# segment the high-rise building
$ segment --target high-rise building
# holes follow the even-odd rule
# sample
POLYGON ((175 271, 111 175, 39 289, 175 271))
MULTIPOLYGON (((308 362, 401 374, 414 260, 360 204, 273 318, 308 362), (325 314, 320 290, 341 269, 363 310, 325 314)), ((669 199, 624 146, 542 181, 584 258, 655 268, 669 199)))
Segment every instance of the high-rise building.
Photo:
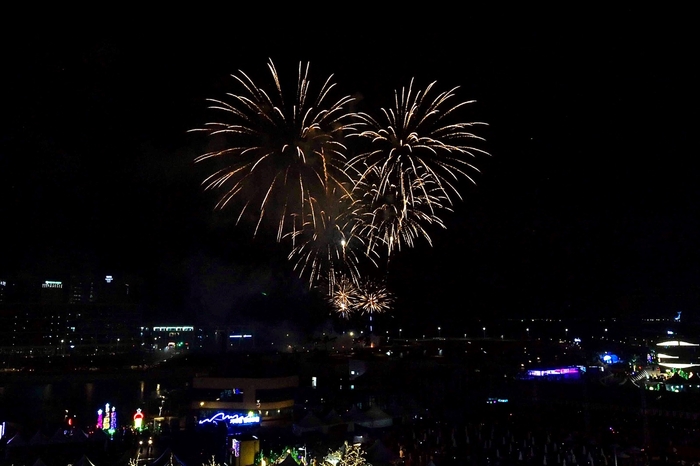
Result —
POLYGON ((127 281, 111 275, 107 275, 100 278, 72 276, 68 281, 27 279, 25 285, 9 288, 8 281, 3 281, 3 298, 0 302, 0 352, 41 354, 94 353, 119 351, 131 346, 138 348, 140 320, 137 314, 138 304, 133 296, 131 284, 127 281))
POLYGON ((122 278, 111 275, 106 275, 102 277, 73 277, 72 282, 68 308, 73 322, 70 342, 76 347, 93 348, 98 352, 102 349, 110 349, 132 345, 138 346, 140 342, 139 334, 140 320, 137 314, 137 303, 135 298, 132 294, 131 284, 122 278))

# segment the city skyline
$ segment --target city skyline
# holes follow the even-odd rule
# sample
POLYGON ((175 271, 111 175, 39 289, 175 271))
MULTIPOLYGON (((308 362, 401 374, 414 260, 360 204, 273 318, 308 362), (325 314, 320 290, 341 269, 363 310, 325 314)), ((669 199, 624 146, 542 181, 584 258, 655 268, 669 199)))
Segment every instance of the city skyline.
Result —
POLYGON ((240 70, 267 83, 266 61, 273 59, 283 81, 294 83, 300 62, 310 62, 311 75, 321 80, 332 73, 342 95, 352 95, 363 108, 390 106, 394 90, 407 86, 413 77, 421 88, 434 81, 444 91, 457 86, 460 99, 473 100, 467 118, 485 122, 483 147, 491 156, 479 162, 475 185, 462 185, 463 197, 443 219, 447 228, 431 227, 432 247, 422 240, 393 257, 388 277, 396 295, 395 314, 427 320, 443 315, 482 313, 492 315, 674 312, 694 313, 700 301, 696 202, 700 195, 691 167, 689 109, 694 108, 696 72, 687 58, 692 51, 691 30, 677 14, 614 6, 603 19, 597 12, 566 10, 552 13, 535 8, 521 12, 520 22, 506 21, 485 7, 468 14, 463 27, 423 25, 413 34, 399 35, 390 28, 340 28, 321 37, 312 29, 285 27, 246 37, 243 47, 225 34, 199 38, 165 30, 162 37, 139 29, 120 36, 76 40, 40 34, 6 51, 7 116, 0 145, 0 175, 5 243, 0 252, 0 279, 37 274, 42 281, 58 274, 93 272, 140 276, 153 314, 202 312, 217 316, 274 294, 280 312, 267 311, 273 321, 282 313, 303 316, 309 302, 304 281, 296 277, 286 245, 275 242, 273 234, 253 238, 249 228, 236 227, 234 211, 214 212, 217 196, 202 189, 207 170, 194 164, 195 157, 207 150, 206 138, 187 132, 210 121, 206 100, 237 90, 232 75, 240 70))

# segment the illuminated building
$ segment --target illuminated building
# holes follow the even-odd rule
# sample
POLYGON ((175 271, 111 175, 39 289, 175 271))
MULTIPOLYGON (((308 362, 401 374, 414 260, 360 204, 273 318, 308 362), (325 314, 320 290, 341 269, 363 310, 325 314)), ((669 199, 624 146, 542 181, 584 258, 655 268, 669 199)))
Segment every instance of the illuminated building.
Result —
POLYGON ((157 324, 140 327, 140 339, 142 348, 146 351, 170 351, 179 352, 187 350, 202 350, 215 353, 244 351, 255 349, 254 329, 250 328, 231 327, 223 328, 216 328, 188 325, 181 323, 157 323, 157 324))
MULTIPOLYGON (((31 355, 66 355, 72 353, 97 354, 101 352, 112 354, 121 347, 131 348, 131 343, 136 337, 139 320, 131 287, 123 278, 107 275, 99 278, 93 277, 88 278, 73 276, 67 281, 52 277, 48 280, 31 278, 12 286, 10 294, 3 291, 3 299, 0 306, 0 339, 3 343, 0 352, 31 355)), ((3 280, 6 285, 11 282, 3 280)))
POLYGON ((657 350, 656 357, 659 365, 663 369, 688 369, 696 367, 700 369, 700 353, 699 355, 700 344, 680 339, 665 339, 656 343, 657 350))
POLYGON ((144 326, 140 327, 140 336, 142 347, 147 351, 181 351, 193 349, 200 347, 199 343, 202 330, 190 325, 158 325, 154 326, 144 326))
POLYGON ((657 348, 656 357, 661 373, 663 373, 665 378, 663 383, 666 389, 673 392, 694 391, 700 390, 700 382, 698 382, 697 372, 700 370, 700 344, 689 341, 685 339, 665 339, 656 343, 657 348))
POLYGON ((228 358, 226 370, 210 370, 208 375, 193 377, 191 388, 190 410, 195 421, 195 426, 204 430, 217 426, 226 425, 230 433, 235 433, 238 429, 253 425, 266 425, 291 423, 296 394, 299 387, 299 376, 287 366, 274 364, 263 357, 257 358, 228 358))
POLYGON ((113 351, 122 348, 130 348, 138 342, 137 329, 140 321, 132 288, 129 282, 122 277, 110 275, 106 275, 98 277, 73 277, 69 295, 69 309, 72 314, 72 333, 71 344, 77 348, 82 347, 96 352, 113 351))
POLYGON ((655 344, 656 350, 652 350, 649 359, 654 363, 638 374, 634 381, 642 381, 647 389, 654 390, 664 389, 670 392, 700 391, 700 381, 698 377, 698 371, 700 371, 700 344, 688 340, 683 338, 671 337, 674 333, 668 332, 669 338, 662 339, 655 344))
POLYGON ((574 367, 564 367, 544 369, 533 369, 526 371, 529 378, 541 378, 549 380, 576 380, 580 378, 582 370, 578 365, 574 367))

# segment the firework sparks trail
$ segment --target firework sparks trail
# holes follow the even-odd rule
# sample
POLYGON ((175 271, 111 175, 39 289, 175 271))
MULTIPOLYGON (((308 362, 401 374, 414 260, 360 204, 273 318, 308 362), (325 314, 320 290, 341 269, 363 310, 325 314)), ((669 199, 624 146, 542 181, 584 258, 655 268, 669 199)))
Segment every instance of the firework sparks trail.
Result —
POLYGON ((300 276, 308 276, 310 289, 318 280, 326 279, 332 288, 336 274, 341 273, 346 274, 356 283, 361 279, 360 265, 364 260, 377 267, 377 255, 373 245, 367 245, 365 239, 358 234, 357 211, 352 207, 353 201, 346 196, 337 200, 331 196, 331 202, 323 206, 317 206, 317 213, 308 217, 309 224, 304 224, 302 228, 294 232, 293 247, 287 259, 294 261, 294 269, 298 271, 300 276))
POLYGON ((424 225, 435 224, 445 229, 444 221, 437 215, 437 210, 453 210, 448 206, 444 206, 440 194, 440 189, 430 176, 426 177, 417 176, 411 181, 417 186, 407 190, 408 193, 417 192, 422 195, 414 197, 409 205, 406 201, 398 204, 397 199, 401 199, 401 187, 389 186, 382 192, 379 188, 381 177, 380 169, 374 166, 368 168, 356 186, 358 197, 355 202, 357 224, 356 228, 357 234, 366 239, 367 250, 376 253, 377 245, 383 245, 389 258, 395 250, 400 251, 402 244, 412 247, 418 238, 424 238, 432 247, 432 240, 424 225))

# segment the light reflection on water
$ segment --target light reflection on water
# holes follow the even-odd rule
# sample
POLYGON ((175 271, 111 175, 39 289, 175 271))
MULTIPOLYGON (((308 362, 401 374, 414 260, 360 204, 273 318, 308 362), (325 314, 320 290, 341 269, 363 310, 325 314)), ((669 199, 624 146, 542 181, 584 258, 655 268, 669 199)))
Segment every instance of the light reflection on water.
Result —
POLYGON ((97 410, 104 407, 106 403, 116 407, 118 415, 128 420, 138 408, 145 409, 151 391, 155 391, 155 385, 143 380, 124 378, 118 379, 87 381, 74 381, 67 377, 62 377, 58 380, 47 383, 38 381, 34 382, 26 380, 16 381, 7 380, 0 388, 0 420, 33 428, 49 428, 61 423, 67 414, 73 417, 77 426, 84 427, 96 423, 97 410))

